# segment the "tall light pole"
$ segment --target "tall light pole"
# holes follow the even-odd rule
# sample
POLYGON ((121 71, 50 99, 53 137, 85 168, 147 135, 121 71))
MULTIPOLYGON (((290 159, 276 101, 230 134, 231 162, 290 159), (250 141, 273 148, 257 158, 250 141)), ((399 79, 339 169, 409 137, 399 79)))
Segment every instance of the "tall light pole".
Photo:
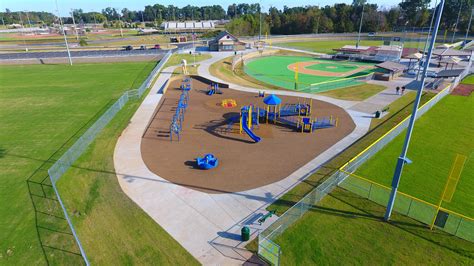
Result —
POLYGON ((259 42, 261 41, 261 37, 262 23, 262 17, 261 8, 262 10, 261 6, 261 2, 260 0, 259 7, 259 42))
POLYGON ((363 19, 365 4, 365 2, 362 6, 362 9, 360 22, 358 36, 356 46, 356 48, 358 48, 360 43, 361 32, 363 19))
POLYGON ((417 114, 418 107, 420 102, 423 88, 424 88, 427 70, 432 56, 433 47, 434 47, 444 6, 444 0, 441 0, 438 8, 435 26, 434 27, 434 31, 431 38, 431 42, 429 48, 426 61, 424 63, 421 81, 418 89, 412 113, 407 130, 404 143, 400 157, 398 157, 396 167, 392 181, 392 188, 386 211, 384 218, 385 222, 389 220, 394 206, 396 195, 398 188, 403 168, 406 163, 410 163, 410 160, 406 157, 410 141, 412 134, 415 121, 417 114))
POLYGON ((28 12, 29 11, 25 10, 25 13, 27 17, 29 29, 31 30, 31 26, 32 28, 31 23, 31 22, 29 18, 28 12))
POLYGON ((474 11, 474 6, 471 11, 469 22, 466 30, 465 40, 464 43, 466 43, 468 36, 468 32, 469 34, 471 24, 474 11))
POLYGON ((25 30, 23 21, 21 16, 21 12, 19 10, 18 15, 19 13, 20 24, 22 28, 22 32, 21 30, 22 34, 23 42, 25 47, 25 51, 28 52, 28 48, 26 44, 25 35, 25 30))
POLYGON ((70 52, 66 35, 62 21, 58 6, 57 0, 55 0, 57 14, 59 19, 60 25, 60 29, 62 30, 65 43, 67 51, 69 62, 72 67, 72 60, 70 52))
POLYGON ((459 4, 460 4, 457 18, 455 26, 452 37, 451 42, 452 43, 454 43, 455 33, 456 35, 457 27, 459 22, 461 11, 462 6, 462 2, 463 1, 459 0, 459 4))
POLYGON ((79 38, 77 29, 74 16, 74 12, 72 8, 71 11, 71 15, 74 27, 76 38, 77 41, 79 41, 79 38))

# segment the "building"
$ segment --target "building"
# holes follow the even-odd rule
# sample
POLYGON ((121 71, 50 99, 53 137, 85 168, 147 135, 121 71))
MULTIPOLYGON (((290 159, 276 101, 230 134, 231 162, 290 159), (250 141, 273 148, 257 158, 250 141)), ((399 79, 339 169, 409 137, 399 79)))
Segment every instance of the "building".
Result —
POLYGON ((223 31, 218 34, 214 39, 209 42, 209 49, 212 51, 235 51, 244 50, 245 48, 245 43, 244 43, 240 41, 234 36, 228 32, 227 31, 223 31))
POLYGON ((366 46, 346 45, 341 48, 333 49, 337 52, 335 57, 337 58, 353 60, 353 59, 379 62, 390 61, 397 61, 400 59, 402 52, 401 46, 395 45, 382 45, 377 47, 375 46, 366 46))
POLYGON ((389 81, 396 78, 401 75, 406 68, 405 65, 398 63, 390 61, 387 61, 382 63, 375 65, 378 69, 374 74, 374 79, 378 80, 389 81))
POLYGON ((180 32, 184 33, 199 32, 203 32, 216 29, 215 28, 215 22, 213 21, 185 21, 181 22, 177 21, 166 21, 168 22, 163 22, 160 27, 166 32, 180 32))

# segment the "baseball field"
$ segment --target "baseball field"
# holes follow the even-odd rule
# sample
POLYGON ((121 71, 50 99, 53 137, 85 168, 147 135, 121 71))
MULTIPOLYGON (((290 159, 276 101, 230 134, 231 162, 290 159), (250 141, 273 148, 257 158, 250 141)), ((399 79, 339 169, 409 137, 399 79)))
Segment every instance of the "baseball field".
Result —
POLYGON ((251 60, 246 63, 244 69, 246 74, 260 81, 287 89, 295 89, 300 91, 315 92, 320 92, 352 86, 361 84, 363 82, 354 78, 367 76, 375 70, 374 64, 370 63, 346 61, 339 61, 300 56, 272 56, 270 57, 263 57, 251 60))

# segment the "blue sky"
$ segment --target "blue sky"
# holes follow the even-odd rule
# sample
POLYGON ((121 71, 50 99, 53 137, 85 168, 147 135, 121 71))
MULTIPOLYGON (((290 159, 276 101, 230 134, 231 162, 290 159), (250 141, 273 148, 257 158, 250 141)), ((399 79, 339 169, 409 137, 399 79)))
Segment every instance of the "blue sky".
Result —
MULTIPOLYGON (((92 10, 99 11, 108 6, 118 8, 122 8, 127 7, 128 9, 135 10, 143 9, 145 5, 151 5, 158 3, 165 5, 173 4, 173 5, 181 7, 189 4, 198 6, 205 5, 212 5, 216 3, 220 4, 226 10, 228 5, 235 3, 255 3, 259 2, 258 0, 252 1, 241 0, 243 1, 222 0, 218 1, 204 0, 161 0, 159 1, 141 0, 62 0, 57 0, 61 14, 63 16, 72 8, 81 8, 85 11, 90 11, 92 10)), ((0 10, 4 11, 6 7, 13 11, 25 10, 38 11, 51 11, 55 10, 55 0, 0 0, 0 10)), ((324 5, 344 2, 350 4, 353 0, 267 0, 262 0, 261 4, 266 11, 271 5, 281 9, 285 5, 289 6, 314 5, 324 5)), ((398 4, 401 1, 395 0, 369 0, 369 3, 376 3, 380 6, 390 7, 398 4)))

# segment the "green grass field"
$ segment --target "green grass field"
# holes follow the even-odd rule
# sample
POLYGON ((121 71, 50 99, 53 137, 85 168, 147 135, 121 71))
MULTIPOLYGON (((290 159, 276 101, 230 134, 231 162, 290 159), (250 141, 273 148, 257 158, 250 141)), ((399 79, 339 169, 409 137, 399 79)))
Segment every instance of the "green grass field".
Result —
POLYGON ((472 74, 463 79, 461 83, 464 84, 469 84, 474 85, 474 75, 472 74))
POLYGON ((449 235, 440 231, 432 232, 422 224, 407 217, 394 213, 390 223, 382 221, 385 208, 344 190, 338 188, 328 195, 281 235, 276 238, 276 242, 282 249, 282 260, 281 265, 423 265, 472 265, 474 261, 474 244, 449 235))
MULTIPOLYGON (((1 122, 0 139, 0 175, 2 179, 0 207, 0 264, 22 265, 43 264, 77 264, 81 262, 68 228, 58 211, 57 216, 51 215, 57 205, 47 184, 47 169, 99 115, 125 91, 139 86, 154 66, 155 62, 129 63, 54 65, 0 66, 0 118, 1 122)), ((76 227, 91 261, 103 264, 141 262, 171 264, 171 261, 194 262, 190 255, 121 192, 115 176, 111 174, 105 178, 103 171, 94 182, 90 173, 71 171, 60 182, 60 189, 74 220, 78 222, 76 227)), ((124 110, 113 131, 103 134, 103 142, 95 144, 94 149, 99 149, 105 159, 90 163, 94 169, 105 169, 112 172, 111 155, 117 137, 134 111, 136 105, 124 110)), ((94 152, 88 152, 89 158, 98 158, 94 152)), ((86 159, 81 159, 84 164, 86 159)))
POLYGON ((362 101, 386 89, 386 86, 365 83, 365 84, 358 85, 349 87, 331 90, 319 93, 321 95, 328 96, 333 98, 345 100, 356 101, 362 101))
MULTIPOLYGON (((289 89, 295 89, 295 72, 287 68, 290 65, 299 62, 304 62, 317 61, 321 63, 310 66, 309 69, 320 70, 336 73, 344 73, 356 69, 358 65, 374 65, 369 63, 353 62, 347 63, 328 60, 315 59, 311 57, 295 56, 273 56, 269 57, 264 57, 252 60, 246 63, 244 70, 246 74, 257 80, 284 88, 289 89)), ((298 88, 300 89, 313 84, 337 80, 344 78, 342 77, 336 77, 313 75, 298 73, 298 88)), ((326 89, 318 90, 318 92, 331 89, 336 89, 342 87, 351 86, 360 84, 360 82, 352 81, 351 84, 344 84, 338 87, 336 83, 333 84, 326 89)), ((349 77, 353 77, 370 73, 372 70, 366 70, 347 76, 349 77)))
MULTIPOLYGON (((442 194, 447 179, 450 173, 456 154, 464 155, 468 157, 452 200, 448 203, 442 203, 443 207, 474 218, 474 178, 474 143, 471 138, 474 134, 474 96, 465 97, 448 95, 416 122, 407 157, 414 162, 405 166, 400 185, 399 190, 403 192, 434 204, 438 204, 442 194)), ((357 170, 356 174, 378 182, 386 186, 390 186, 397 157, 399 156, 404 139, 405 133, 403 133, 357 170)))
MULTIPOLYGON (((438 230, 432 231, 418 221, 396 213, 392 214, 392 219, 390 223, 383 222, 384 207, 341 188, 337 188, 328 195, 281 235, 276 238, 276 243, 282 247, 282 265, 347 264, 367 265, 378 264, 402 264, 407 265, 444 264, 470 265, 474 264, 474 244, 448 234, 438 230)), ((279 216, 287 210, 345 163, 409 115, 413 105, 405 100, 414 98, 405 96, 403 104, 394 105, 392 111, 384 121, 375 127, 365 136, 340 154, 323 165, 312 175, 289 191, 266 209, 275 210, 279 216)), ((433 97, 433 93, 427 93, 422 96, 421 104, 433 97)), ((257 249, 256 241, 250 243, 247 247, 253 250, 257 249)))

